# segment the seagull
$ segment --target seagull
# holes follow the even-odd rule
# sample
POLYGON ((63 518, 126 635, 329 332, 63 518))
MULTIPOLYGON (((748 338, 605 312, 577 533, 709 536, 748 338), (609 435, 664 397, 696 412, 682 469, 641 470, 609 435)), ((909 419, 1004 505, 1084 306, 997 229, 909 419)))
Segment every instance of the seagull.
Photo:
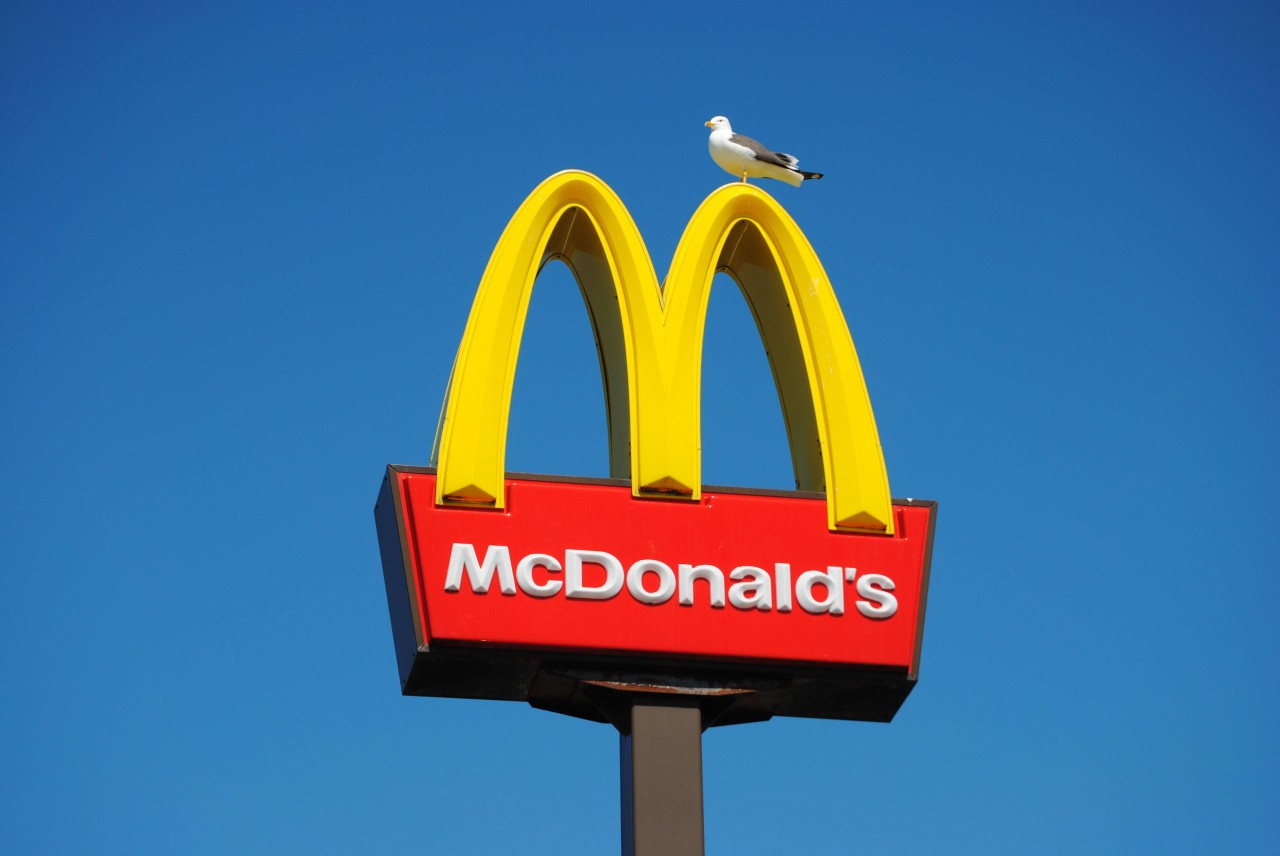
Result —
POLYGON ((771 151, 755 140, 733 132, 729 120, 723 116, 717 116, 704 123, 712 129, 709 139, 709 149, 712 159, 724 170, 746 182, 747 177, 772 178, 780 180, 797 187, 805 180, 822 178, 823 174, 798 170, 798 159, 789 154, 771 151))

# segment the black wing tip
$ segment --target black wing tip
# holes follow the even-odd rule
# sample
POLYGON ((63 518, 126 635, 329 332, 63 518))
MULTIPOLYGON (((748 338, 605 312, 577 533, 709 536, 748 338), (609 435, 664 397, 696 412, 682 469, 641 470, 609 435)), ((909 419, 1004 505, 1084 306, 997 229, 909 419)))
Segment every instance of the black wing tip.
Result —
POLYGON ((808 172, 802 172, 801 174, 805 180, 814 180, 823 178, 824 174, 820 173, 808 172))

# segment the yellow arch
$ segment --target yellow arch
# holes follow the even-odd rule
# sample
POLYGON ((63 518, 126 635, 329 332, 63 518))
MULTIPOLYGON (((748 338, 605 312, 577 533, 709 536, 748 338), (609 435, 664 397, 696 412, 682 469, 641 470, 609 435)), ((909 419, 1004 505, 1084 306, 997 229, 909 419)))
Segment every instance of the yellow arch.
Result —
POLYGON ((520 341, 534 281, 542 266, 554 258, 566 262, 580 285, 597 338, 608 414, 612 476, 631 479, 634 495, 697 500, 701 489, 700 422, 701 355, 707 305, 715 272, 731 274, 750 305, 771 363, 787 427, 798 488, 827 491, 829 527, 838 530, 892 534, 892 508, 884 462, 866 387, 850 333, 820 262, 798 226, 767 193, 749 184, 730 184, 715 190, 697 209, 679 241, 665 288, 660 287, 639 231, 619 198, 598 177, 568 170, 549 177, 521 205, 502 234, 482 278, 455 363, 437 441, 437 503, 503 508, 507 422, 520 341))

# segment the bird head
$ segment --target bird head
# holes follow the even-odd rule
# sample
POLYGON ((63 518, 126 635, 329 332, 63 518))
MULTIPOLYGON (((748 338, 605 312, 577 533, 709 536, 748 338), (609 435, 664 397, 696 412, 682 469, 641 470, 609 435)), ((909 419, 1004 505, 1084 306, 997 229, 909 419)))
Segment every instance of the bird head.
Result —
POLYGON ((706 127, 709 127, 717 130, 722 128, 731 130, 729 120, 724 116, 716 116, 704 123, 706 127))

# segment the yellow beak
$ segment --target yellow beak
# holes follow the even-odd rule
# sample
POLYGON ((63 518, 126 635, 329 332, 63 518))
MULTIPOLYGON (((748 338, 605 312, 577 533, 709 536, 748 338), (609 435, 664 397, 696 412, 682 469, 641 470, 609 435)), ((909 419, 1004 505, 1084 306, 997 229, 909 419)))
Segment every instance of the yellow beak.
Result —
POLYGON ((707 127, 713 127, 713 122, 709 120, 703 124, 707 127))

